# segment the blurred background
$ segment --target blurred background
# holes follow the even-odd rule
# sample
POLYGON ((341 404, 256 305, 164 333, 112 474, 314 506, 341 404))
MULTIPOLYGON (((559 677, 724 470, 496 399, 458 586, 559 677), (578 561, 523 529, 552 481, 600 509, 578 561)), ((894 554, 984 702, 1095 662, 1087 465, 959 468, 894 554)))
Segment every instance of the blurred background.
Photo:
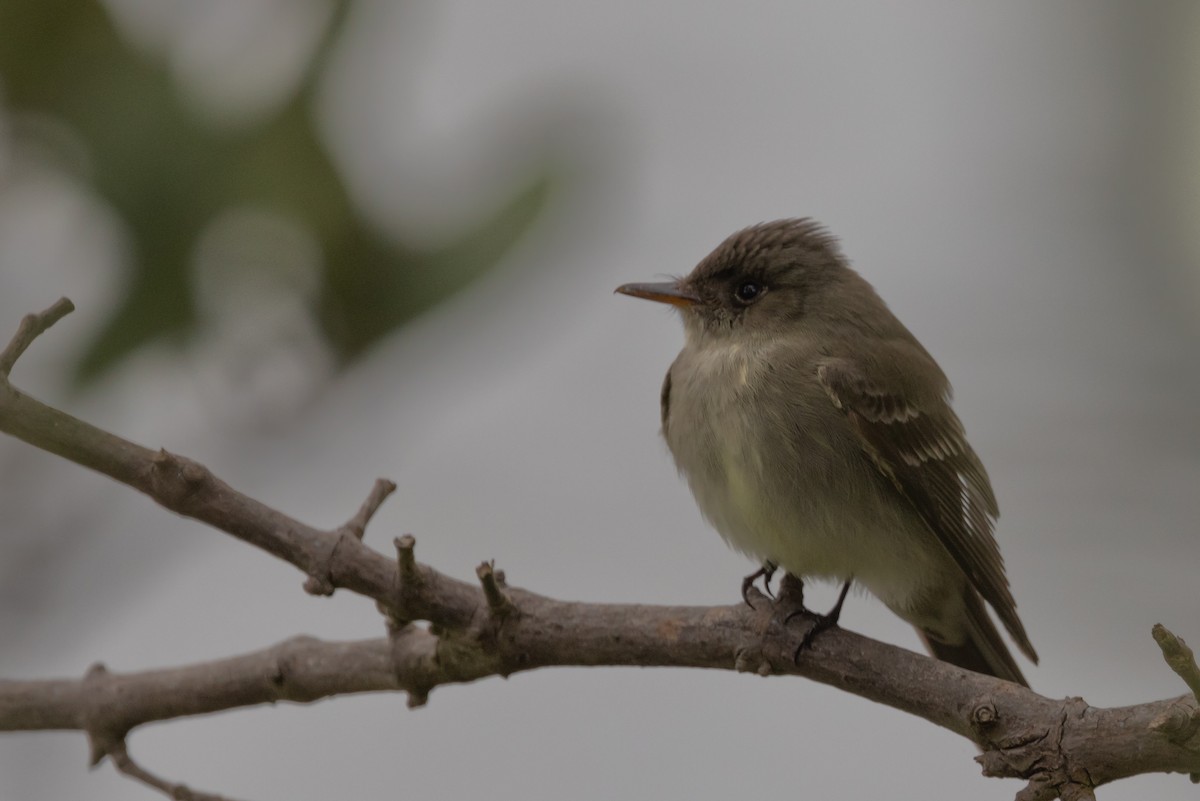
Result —
MULTIPOLYGON (((1002 511, 998 534, 1022 615, 1044 662, 1025 671, 1038 692, 1116 706, 1183 693, 1149 636, 1154 621, 1200 643, 1193 572, 1200 561, 1200 224, 1200 7, 1190 3, 778 3, 332 2, 327 0, 5 0, 0 6, 0 340, 29 312, 67 294, 79 308, 25 355, 12 379, 30 393, 134 441, 195 457, 238 488, 311 524, 336 526, 352 514, 378 475, 400 484, 366 535, 382 550, 400 532, 416 534, 418 558, 461 578, 492 557, 514 584, 567 599, 660 603, 731 604, 751 564, 728 550, 700 518, 658 435, 658 389, 683 335, 669 311, 610 294, 617 283, 685 272, 733 229, 782 216, 817 216, 842 238, 846 253, 951 375, 958 411, 995 484, 1002 511)), ((1019 785, 980 778, 971 744, 903 714, 809 682, 697 671, 564 668, 439 690, 416 712, 394 694, 240 711, 139 729, 129 741, 134 757, 171 780, 242 799, 491 795, 495 798, 916 797, 1010 799, 1019 785)), ((112 482, 5 437, 0 454, 0 677, 78 677, 94 660, 127 672, 242 653, 303 633, 336 640, 383 635, 373 604, 348 594, 309 598, 296 570, 205 526, 177 518, 112 482)), ((157 799, 107 766, 89 773, 81 733, 0 735, 0 799, 157 799)), ((919 650, 915 634, 870 597, 856 597, 843 617, 845 627, 919 650)), ((1105 799, 1193 798, 1185 776, 1150 776, 1108 788, 1105 799)))

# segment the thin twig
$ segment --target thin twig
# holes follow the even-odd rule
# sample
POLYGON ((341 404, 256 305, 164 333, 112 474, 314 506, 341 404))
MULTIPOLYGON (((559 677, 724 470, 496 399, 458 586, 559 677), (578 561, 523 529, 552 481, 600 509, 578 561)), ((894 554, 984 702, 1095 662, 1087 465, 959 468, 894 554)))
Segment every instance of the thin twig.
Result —
POLYGON ((498 579, 498 573, 495 569, 493 561, 487 561, 480 564, 476 570, 476 574, 479 579, 491 614, 497 618, 506 616, 515 610, 513 603, 501 589, 498 579))
POLYGON ((415 558, 415 547, 416 541, 414 535, 406 534, 393 540, 397 553, 398 575, 402 584, 415 585, 420 579, 415 558))
POLYGON ((16 362, 34 340, 63 317, 73 311, 75 307, 69 299, 62 297, 43 312, 26 315, 22 320, 15 335, 0 354, 0 380, 6 380, 16 362))
POLYGON ((354 516, 343 526, 343 530, 347 531, 359 540, 363 539, 366 527, 385 499, 396 490, 397 485, 390 480, 379 478, 375 483, 370 493, 354 516))
MULTIPOLYGON (((99 743, 93 762, 105 755, 105 745, 145 723, 281 702, 306 703, 338 695, 405 690, 416 682, 428 683, 428 673, 410 675, 398 669, 393 644, 386 639, 332 642, 301 636, 243 655, 177 667, 122 674, 94 664, 81 679, 0 680, 0 731, 87 730, 99 743)), ((408 648, 427 647, 419 638, 410 638, 408 648)), ((405 671, 409 662, 400 659, 405 671)), ((433 636, 420 630, 432 642, 433 636)))
POLYGON ((1187 685, 1196 700, 1200 704, 1200 671, 1193 652, 1183 639, 1178 637, 1161 624, 1155 624, 1152 629, 1152 635, 1162 651, 1164 659, 1168 665, 1187 685))
POLYGON ((234 801, 226 797, 193 790, 185 785, 168 781, 150 772, 135 762, 129 754, 125 742, 121 741, 111 747, 108 754, 119 772, 157 790, 174 801, 234 801))

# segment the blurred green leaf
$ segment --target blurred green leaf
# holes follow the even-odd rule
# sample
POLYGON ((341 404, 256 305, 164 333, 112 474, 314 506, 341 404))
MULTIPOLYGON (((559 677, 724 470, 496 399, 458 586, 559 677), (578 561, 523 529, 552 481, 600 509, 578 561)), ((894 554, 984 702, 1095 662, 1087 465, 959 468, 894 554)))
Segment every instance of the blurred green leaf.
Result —
POLYGON ((326 294, 321 314, 322 324, 340 354, 352 359, 380 337, 468 284, 494 264, 530 224, 547 201, 550 185, 545 175, 534 179, 490 219, 456 243, 441 252, 410 256, 402 268, 398 268, 396 252, 376 238, 365 238, 347 244, 342 252, 351 268, 341 271, 336 263, 328 273, 331 291, 326 294))
POLYGON ((369 225, 355 208, 313 125, 313 86, 351 5, 341 1, 298 90, 274 115, 255 127, 224 131, 206 124, 185 106, 165 67, 122 40, 101 4, 87 0, 4 0, 0 5, 0 80, 6 105, 15 111, 47 113, 71 126, 88 146, 92 169, 86 179, 128 225, 134 251, 120 304, 78 365, 78 380, 85 382, 99 376, 134 349, 153 340, 188 334, 196 319, 189 260, 201 232, 221 211, 236 205, 258 205, 281 214, 305 227, 322 248, 323 281, 316 315, 333 350, 344 363, 354 358, 383 336, 480 276, 529 226, 548 199, 549 174, 536 175, 484 223, 438 253, 406 248, 369 225))

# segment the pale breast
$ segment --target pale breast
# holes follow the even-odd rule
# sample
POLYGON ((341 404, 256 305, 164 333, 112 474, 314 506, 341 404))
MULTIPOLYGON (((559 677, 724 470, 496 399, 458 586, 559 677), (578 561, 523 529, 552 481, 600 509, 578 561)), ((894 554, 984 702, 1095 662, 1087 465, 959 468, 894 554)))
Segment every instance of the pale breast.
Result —
POLYGON ((940 572, 941 564, 918 564, 929 551, 912 539, 930 536, 911 511, 888 494, 890 490, 863 454, 841 411, 836 409, 815 379, 816 353, 810 358, 793 350, 785 353, 768 345, 758 349, 730 344, 724 347, 686 348, 672 366, 668 417, 664 433, 679 469, 687 479, 702 513, 731 546, 757 559, 773 561, 798 576, 844 579, 853 577, 886 602, 901 602, 912 586, 912 576, 903 577, 904 571, 940 572))

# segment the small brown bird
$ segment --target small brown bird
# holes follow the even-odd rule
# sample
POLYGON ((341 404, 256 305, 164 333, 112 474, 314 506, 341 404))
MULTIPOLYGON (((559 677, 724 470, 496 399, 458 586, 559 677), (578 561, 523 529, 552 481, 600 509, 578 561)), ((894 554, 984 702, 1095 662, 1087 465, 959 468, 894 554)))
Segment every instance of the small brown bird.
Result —
POLYGON ((992 527, 999 511, 987 474, 949 403, 950 386, 939 366, 864 280, 850 268, 834 237, 812 219, 788 219, 752 226, 729 237, 685 278, 669 283, 622 285, 617 292, 671 304, 682 314, 687 342, 666 376, 661 395, 662 432, 705 517, 731 546, 762 561, 766 570, 778 565, 799 578, 824 578, 860 584, 917 629, 935 658, 1022 684, 1027 684, 982 603, 990 604, 1022 652, 1036 663, 1037 656, 1017 615, 992 527))

